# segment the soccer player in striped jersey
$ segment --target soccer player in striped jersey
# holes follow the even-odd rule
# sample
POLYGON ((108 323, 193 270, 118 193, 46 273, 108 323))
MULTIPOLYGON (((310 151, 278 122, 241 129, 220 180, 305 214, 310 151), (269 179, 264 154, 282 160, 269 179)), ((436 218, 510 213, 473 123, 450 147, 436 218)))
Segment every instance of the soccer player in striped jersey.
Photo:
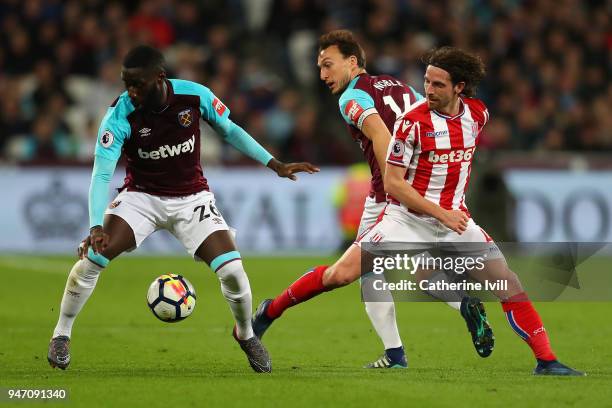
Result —
POLYGON ((48 360, 52 367, 67 368, 71 358, 69 348, 74 320, 92 293, 102 270, 116 257, 139 246, 151 234, 159 229, 166 229, 176 237, 195 260, 206 262, 215 273, 221 283, 221 290, 229 305, 235 321, 233 336, 245 353, 252 368, 257 372, 271 372, 271 361, 265 348, 254 334, 251 326, 252 298, 249 282, 234 240, 222 215, 215 205, 215 199, 203 174, 200 159, 200 118, 210 124, 224 139, 238 150, 284 177, 295 180, 298 172, 316 173, 317 168, 308 163, 283 163, 277 160, 229 117, 230 111, 207 87, 190 81, 167 78, 163 55, 156 49, 146 46, 137 46, 125 56, 121 74, 126 90, 110 106, 99 128, 89 198, 90 235, 84 242, 83 256, 75 264, 70 272, 61 304, 60 315, 49 346, 48 360), (124 185, 115 200, 108 206, 108 187, 118 161, 122 154, 128 158, 124 185))
MULTIPOLYGON (((358 233, 358 237, 374 224, 386 205, 386 195, 383 183, 383 173, 387 151, 395 123, 418 101, 424 98, 413 89, 390 75, 375 76, 367 74, 365 53, 349 31, 337 29, 320 37, 318 62, 321 78, 333 94, 340 94, 339 103, 340 112, 354 141, 358 143, 370 168, 372 176, 370 193, 366 199, 358 233)), ((258 308, 254 320, 254 328, 256 335, 262 336, 272 322, 288 308, 305 301, 321 293, 350 283, 359 278, 359 268, 354 269, 355 265, 348 261, 346 253, 334 265, 315 267, 300 278, 273 300, 265 299, 258 308)), ((383 357, 365 367, 372 368, 403 367, 407 365, 395 318, 395 307, 393 302, 371 302, 365 301, 366 311, 385 348, 383 357)), ((471 332, 473 342, 479 355, 486 357, 492 352, 494 339, 484 313, 484 307, 478 299, 466 297, 464 293, 445 292, 443 298, 450 306, 461 310, 471 332)), ((438 280, 444 280, 444 274, 438 274, 438 280)), ((435 297, 443 297, 439 294, 432 293, 435 297)))
MULTIPOLYGON (((469 243, 482 243, 480 256, 487 255, 483 270, 472 270, 471 277, 480 281, 506 281, 507 287, 492 291, 500 300, 510 326, 530 346, 537 361, 534 375, 584 375, 560 363, 554 353, 540 317, 525 293, 516 274, 510 270, 502 253, 489 235, 473 221, 464 201, 477 139, 490 114, 482 101, 473 98, 477 85, 485 73, 484 65, 478 57, 453 47, 443 47, 431 51, 422 58, 427 67, 424 81, 426 100, 418 103, 396 124, 394 138, 390 144, 384 181, 386 190, 391 198, 381 220, 356 243, 360 245, 382 235, 388 242, 432 242, 452 244, 459 253, 473 250, 469 243)), ((360 254, 354 251, 355 260, 360 254)))

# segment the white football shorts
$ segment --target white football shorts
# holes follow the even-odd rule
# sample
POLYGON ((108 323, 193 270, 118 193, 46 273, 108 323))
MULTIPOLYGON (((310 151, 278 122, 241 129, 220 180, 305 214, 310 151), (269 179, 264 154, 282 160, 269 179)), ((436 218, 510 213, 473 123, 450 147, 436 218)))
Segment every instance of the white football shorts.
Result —
POLYGON ((357 239, 355 243, 360 246, 364 243, 406 243, 406 249, 416 249, 427 247, 438 247, 441 251, 448 252, 463 256, 486 256, 488 260, 502 258, 503 255, 490 236, 470 218, 466 230, 461 235, 450 229, 433 217, 417 215, 409 212, 397 205, 389 204, 384 211, 384 216, 365 233, 357 239), (414 248, 409 247, 411 243, 415 244, 422 243, 426 245, 414 245, 414 248))
POLYGON ((133 231, 137 248, 150 235, 161 228, 167 230, 181 242, 189 254, 193 256, 196 261, 200 260, 195 253, 203 241, 214 232, 221 230, 230 230, 220 211, 216 208, 214 194, 208 191, 204 191, 183 197, 174 197, 156 196, 142 192, 128 191, 124 190, 111 202, 105 213, 115 215, 126 221, 133 231))
POLYGON ((387 203, 383 202, 377 203, 375 199, 369 196, 365 198, 364 208, 357 233, 357 237, 361 236, 366 230, 376 223, 378 218, 384 210, 387 203))

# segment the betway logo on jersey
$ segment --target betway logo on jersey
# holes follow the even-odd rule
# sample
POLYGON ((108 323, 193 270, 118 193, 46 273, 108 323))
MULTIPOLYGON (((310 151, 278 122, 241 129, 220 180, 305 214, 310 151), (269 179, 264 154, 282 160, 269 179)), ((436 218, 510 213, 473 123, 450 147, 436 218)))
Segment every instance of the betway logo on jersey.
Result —
POLYGON ((148 159, 157 160, 161 158, 165 158, 170 157, 177 156, 183 153, 190 153, 194 152, 195 140, 195 134, 190 139, 182 143, 174 145, 164 145, 155 150, 149 151, 143 151, 140 147, 138 150, 138 154, 140 158, 144 159, 148 159))
POLYGON ((476 147, 470 147, 472 148, 451 150, 445 149, 437 150, 433 150, 429 152, 428 161, 435 164, 438 163, 446 163, 469 162, 472 158, 476 147))
POLYGON ((400 81, 392 80, 381 80, 376 82, 375 82, 373 86, 378 90, 382 90, 386 87, 395 86, 403 86, 403 85, 400 81))

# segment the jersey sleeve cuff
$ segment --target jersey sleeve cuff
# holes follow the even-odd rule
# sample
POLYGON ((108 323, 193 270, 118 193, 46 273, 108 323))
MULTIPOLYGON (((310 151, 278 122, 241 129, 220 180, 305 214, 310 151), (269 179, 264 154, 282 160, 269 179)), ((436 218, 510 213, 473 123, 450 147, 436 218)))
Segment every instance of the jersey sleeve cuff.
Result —
POLYGON ((387 163, 388 163, 395 166, 400 167, 406 168, 407 167, 404 163, 390 160, 388 158, 387 163))
POLYGON ((371 107, 373 108, 369 108, 362 112, 356 124, 358 129, 361 130, 363 125, 363 123, 367 117, 373 114, 378 113, 376 109, 377 108, 371 107))

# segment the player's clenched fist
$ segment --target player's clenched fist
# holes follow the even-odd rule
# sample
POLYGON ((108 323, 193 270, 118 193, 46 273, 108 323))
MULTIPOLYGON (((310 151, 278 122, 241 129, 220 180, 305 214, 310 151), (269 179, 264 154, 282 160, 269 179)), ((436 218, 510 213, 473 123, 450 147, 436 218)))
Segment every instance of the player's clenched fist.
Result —
POLYGON ((291 163, 283 163, 274 158, 270 160, 267 166, 273 170, 277 173, 279 177, 285 177, 295 181, 298 178, 293 174, 301 172, 306 172, 312 174, 317 172, 321 169, 307 162, 291 163))
POLYGON ((445 217, 440 220, 445 226, 461 235, 466 229, 469 219, 465 212, 458 210, 447 210, 445 217))

